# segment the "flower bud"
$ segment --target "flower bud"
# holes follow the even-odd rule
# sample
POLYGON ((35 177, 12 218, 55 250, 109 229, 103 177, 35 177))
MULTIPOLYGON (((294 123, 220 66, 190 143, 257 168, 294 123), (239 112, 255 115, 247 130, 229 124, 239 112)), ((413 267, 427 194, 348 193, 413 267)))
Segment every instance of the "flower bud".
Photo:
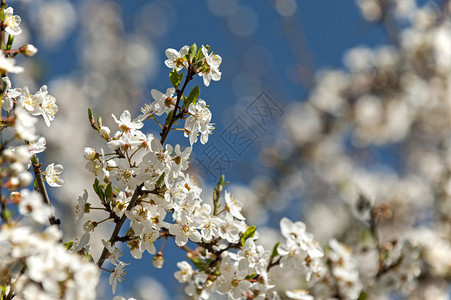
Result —
POLYGON ((110 134, 111 132, 109 128, 105 126, 102 126, 99 130, 100 136, 106 139, 109 139, 110 138, 110 134))
POLYGON ((13 149, 5 149, 2 154, 3 157, 5 161, 14 161, 15 159, 15 155, 14 151, 11 150, 13 149))
POLYGON ((15 176, 16 176, 25 171, 25 169, 22 163, 18 162, 13 162, 15 163, 10 164, 9 169, 11 173, 15 176))
POLYGON ((156 268, 161 269, 163 267, 164 261, 163 255, 161 251, 154 256, 153 261, 153 266, 156 268))
POLYGON ((6 188, 11 190, 15 189, 19 186, 20 182, 18 177, 11 177, 10 180, 9 180, 4 184, 4 188, 5 186, 6 188))
POLYGON ((94 160, 97 154, 95 149, 93 148, 87 147, 85 148, 84 149, 84 158, 89 161, 90 161, 94 160))
POLYGON ((32 183, 33 179, 34 179, 30 172, 25 172, 18 175, 19 183, 20 186, 25 187, 32 183))
POLYGON ((38 50, 34 45, 30 44, 26 44, 19 49, 22 54, 29 57, 34 56, 38 51, 38 50))
POLYGON ((13 203, 18 204, 19 204, 22 199, 22 197, 20 193, 16 191, 10 193, 10 198, 13 203))
POLYGON ((86 232, 93 231, 98 224, 96 223, 98 222, 94 222, 90 220, 86 221, 83 225, 83 230, 86 232))

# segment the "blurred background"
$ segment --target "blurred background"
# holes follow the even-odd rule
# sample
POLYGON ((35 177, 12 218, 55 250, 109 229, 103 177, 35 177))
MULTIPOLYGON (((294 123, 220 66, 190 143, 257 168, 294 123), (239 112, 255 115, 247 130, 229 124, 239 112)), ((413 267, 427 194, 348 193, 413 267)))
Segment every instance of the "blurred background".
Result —
MULTIPOLYGON (((227 188, 243 203, 248 223, 258 225, 267 236, 277 238, 273 231, 282 216, 306 222, 309 229, 322 241, 341 234, 360 221, 360 216, 352 217, 358 192, 368 194, 372 201, 390 201, 393 197, 401 201, 414 198, 420 211, 426 205, 434 206, 434 187, 440 184, 441 165, 437 149, 449 149, 449 130, 436 138, 425 134, 438 128, 450 129, 449 99, 434 108, 444 113, 437 115, 438 121, 416 134, 412 128, 424 128, 417 113, 423 106, 401 106, 404 95, 415 98, 428 89, 434 72, 440 73, 433 62, 430 73, 417 76, 424 85, 416 91, 406 88, 396 92, 415 71, 402 69, 409 59, 401 59, 403 51, 416 42, 400 33, 413 26, 425 31, 447 15, 438 12, 446 6, 446 1, 341 1, 331 0, 315 1, 273 0, 256 2, 232 0, 182 1, 113 1, 23 0, 10 3, 22 18, 21 28, 25 32, 16 38, 16 45, 32 43, 40 50, 34 58, 21 60, 17 63, 27 69, 23 76, 15 76, 15 86, 28 85, 33 92, 45 83, 56 98, 59 111, 52 127, 41 129, 47 139, 50 162, 64 164, 64 187, 50 192, 59 201, 57 216, 70 220, 77 199, 86 187, 91 196, 93 179, 84 168, 83 147, 105 147, 90 126, 87 117, 87 107, 103 117, 104 124, 115 128, 111 114, 118 116, 127 108, 136 117, 141 106, 151 101, 151 88, 164 92, 170 86, 164 53, 167 48, 179 49, 186 44, 210 45, 211 50, 222 57, 222 79, 206 88, 198 77, 189 88, 200 85, 201 97, 210 105, 216 129, 206 145, 195 144, 189 167, 204 190, 204 198, 211 198, 212 187, 223 173, 230 184, 227 188), (419 144, 429 145, 426 152, 414 151, 419 144), (346 75, 343 71, 326 71, 334 69, 347 69, 346 75), (379 102, 368 96, 378 96, 379 102), (431 175, 423 181, 424 173, 431 175)), ((117 289, 117 295, 142 299, 184 299, 183 288, 173 277, 177 262, 184 259, 184 253, 169 243, 164 248, 165 265, 163 269, 154 269, 150 254, 137 263, 124 247, 124 261, 130 262, 125 280, 117 289)), ((65 241, 80 236, 82 222, 74 226, 69 221, 65 227, 65 241)), ((418 218, 400 221, 402 225, 427 224, 434 214, 425 212, 418 218)), ((188 140, 178 132, 172 132, 168 142, 189 146, 188 140)), ((112 297, 105 271, 101 288, 105 299, 112 297)), ((149 121, 145 129, 158 135, 158 127, 149 121)), ((99 252, 100 240, 92 241, 94 258, 99 252)), ((436 43, 445 49, 450 39, 442 38, 436 43)), ((99 228, 109 237, 112 227, 99 228)), ((396 215, 407 216, 413 212, 407 211, 396 215)))

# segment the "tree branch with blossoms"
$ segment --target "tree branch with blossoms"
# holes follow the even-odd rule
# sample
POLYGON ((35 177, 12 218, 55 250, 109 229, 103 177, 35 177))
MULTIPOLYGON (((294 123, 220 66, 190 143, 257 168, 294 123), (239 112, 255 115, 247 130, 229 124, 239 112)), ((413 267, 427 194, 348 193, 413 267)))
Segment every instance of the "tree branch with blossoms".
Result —
MULTIPOLYGON (((440 87, 448 91, 449 57, 449 20, 443 23, 448 13, 438 16, 429 11, 408 11, 405 0, 361 0, 359 4, 366 17, 383 23, 389 28, 393 21, 397 25, 392 48, 374 54, 370 49, 352 51, 345 60, 350 66, 349 74, 338 72, 320 77, 318 88, 307 102, 292 110, 286 119, 295 124, 287 127, 299 144, 293 154, 290 164, 298 160, 312 167, 321 178, 319 186, 333 187, 326 192, 338 191, 337 199, 347 198, 357 219, 356 223, 349 222, 339 241, 331 235, 319 243, 303 222, 281 218, 279 236, 271 238, 261 229, 247 223, 246 210, 241 202, 231 194, 224 175, 219 178, 211 199, 205 199, 199 184, 188 171, 189 158, 197 141, 206 144, 214 129, 210 108, 200 96, 200 87, 196 86, 189 91, 188 86, 198 74, 206 87, 221 79, 221 56, 213 53, 208 46, 184 46, 179 50, 167 49, 165 65, 169 68, 170 87, 163 92, 156 89, 150 91, 152 98, 135 118, 129 110, 112 116, 117 126, 115 130, 103 125, 102 119, 88 110, 89 122, 107 146, 97 149, 85 147, 86 169, 92 174, 93 186, 78 197, 75 211, 77 220, 83 220, 83 235, 74 241, 63 244, 59 223, 53 212, 46 185, 57 188, 64 183, 61 177, 63 166, 55 163, 41 165, 37 156, 46 150, 46 142, 35 127, 41 118, 50 127, 59 108, 45 85, 33 93, 26 87, 15 87, 8 75, 26 71, 14 64, 16 55, 31 56, 38 50, 32 45, 16 45, 15 36, 21 34, 20 17, 2 0, 0 17, 1 129, 0 161, 1 185, 0 196, 2 224, 0 230, 0 291, 2 299, 96 299, 96 290, 101 270, 109 273, 109 283, 115 295, 118 284, 125 279, 128 262, 122 261, 121 244, 125 244, 135 260, 142 259, 145 252, 153 256, 153 267, 163 268, 164 254, 171 242, 186 253, 186 260, 178 263, 174 277, 185 286, 185 294, 196 299, 210 299, 216 293, 232 299, 312 299, 316 298, 366 299, 381 292, 388 294, 400 290, 407 295, 424 275, 430 282, 449 279, 449 267, 444 263, 449 249, 449 218, 446 218, 449 194, 449 125, 436 115, 449 116, 447 93, 439 93, 440 87), (418 228, 411 228, 398 237, 398 232, 386 232, 399 227, 393 221, 397 213, 413 224, 424 224, 424 219, 413 219, 405 213, 414 206, 404 200, 418 197, 427 202, 423 179, 402 178, 400 194, 383 191, 372 193, 386 200, 360 197, 359 180, 369 175, 351 162, 342 145, 332 144, 352 137, 361 144, 396 143, 412 131, 418 134, 414 137, 431 148, 438 147, 441 155, 426 161, 426 167, 438 161, 433 171, 421 170, 433 177, 425 189, 433 191, 443 237, 429 230, 416 238, 418 228), (170 131, 182 132, 190 146, 169 143, 170 131), (110 235, 104 236, 92 235, 107 220, 115 224, 110 235), (143 131, 144 123, 151 120, 158 125, 156 135, 143 131), (101 241, 103 247, 99 259, 93 259, 91 246, 101 241), (430 86, 423 101, 417 101, 418 90, 430 86), (399 18, 409 17, 413 28, 405 29, 399 18), (362 256, 370 266, 358 264, 362 256), (421 38, 411 40, 412 31, 421 38), (93 205, 96 196, 101 205, 93 205), (162 242, 157 250, 156 241, 162 242)), ((318 215, 312 213, 314 226, 319 226, 318 215)), ((393 187, 381 180, 379 185, 388 190, 393 187)), ((340 211, 333 211, 327 218, 334 219, 340 211)), ((328 231, 340 230, 329 226, 328 231)), ((250 204, 251 209, 261 204, 250 204)))

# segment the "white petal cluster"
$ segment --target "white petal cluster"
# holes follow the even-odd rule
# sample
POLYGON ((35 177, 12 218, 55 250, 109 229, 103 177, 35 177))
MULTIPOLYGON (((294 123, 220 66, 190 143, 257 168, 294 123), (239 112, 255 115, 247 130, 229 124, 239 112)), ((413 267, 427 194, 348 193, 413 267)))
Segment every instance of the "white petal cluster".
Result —
POLYGON ((49 227, 43 232, 39 232, 29 227, 3 225, 0 231, 0 274, 10 274, 11 271, 18 272, 22 269, 24 274, 18 275, 14 286, 17 296, 23 299, 96 299, 96 287, 99 281, 99 269, 92 263, 75 254, 68 252, 59 241, 61 238, 61 234, 56 227, 49 227), (15 270, 11 269, 11 265, 22 266, 15 270))
POLYGON ((52 95, 48 94, 48 90, 46 85, 44 85, 34 94, 30 94, 28 87, 18 88, 8 91, 8 96, 12 98, 16 98, 16 101, 28 111, 31 115, 35 116, 42 115, 47 126, 49 127, 55 116, 58 111, 58 107, 56 104, 56 99, 52 95))
POLYGON ((5 16, 5 21, 4 21, 6 26, 5 31, 11 35, 18 35, 22 33, 22 31, 20 27, 19 26, 21 22, 21 18, 17 15, 13 15, 13 11, 14 12, 12 7, 8 7, 4 12, 5 16))
POLYGON ((6 166, 4 170, 3 170, 6 181, 6 187, 11 190, 15 190, 19 188, 28 186, 32 182, 33 178, 31 174, 27 171, 30 165, 30 159, 32 155, 29 150, 27 146, 17 146, 15 147, 9 147, 3 151, 2 155, 2 159, 6 166))
POLYGON ((200 98, 196 104, 190 104, 188 111, 189 111, 190 115, 187 119, 185 123, 185 136, 189 138, 190 144, 192 145, 197 141, 199 133, 201 135, 201 143, 204 144, 208 142, 208 138, 214 128, 210 122, 212 117, 210 111, 207 107, 205 101, 200 98))
MULTIPOLYGON (((208 54, 209 50, 204 46, 202 46, 201 51, 202 56, 203 56, 201 65, 198 72, 199 76, 203 77, 203 81, 205 86, 209 86, 211 80, 216 81, 220 81, 222 73, 219 71, 219 67, 222 62, 222 57, 212 52, 208 54)), ((190 46, 185 45, 178 51, 171 48, 167 49, 165 53, 168 59, 165 62, 166 66, 172 69, 176 69, 178 72, 184 68, 189 69, 189 64, 185 56, 189 53, 190 46)))
POLYGON ((287 218, 283 218, 280 222, 281 231, 286 240, 284 244, 282 244, 278 247, 278 251, 281 256, 281 260, 280 263, 281 267, 293 267, 301 271, 305 272, 307 281, 311 279, 312 274, 320 274, 323 270, 324 266, 322 260, 319 260, 325 255, 322 249, 314 239, 312 235, 306 231, 305 224, 299 221, 294 223, 287 218))

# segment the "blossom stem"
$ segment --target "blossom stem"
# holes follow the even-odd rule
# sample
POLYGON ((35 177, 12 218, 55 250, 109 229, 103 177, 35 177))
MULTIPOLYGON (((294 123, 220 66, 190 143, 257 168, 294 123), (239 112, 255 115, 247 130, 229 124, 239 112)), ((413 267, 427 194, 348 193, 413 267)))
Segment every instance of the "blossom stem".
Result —
POLYGON ((155 117, 156 116, 152 116, 151 119, 153 120, 159 125, 160 129, 164 130, 163 129, 163 127, 158 121, 155 117))
POLYGON ((161 145, 163 145, 170 131, 172 126, 177 119, 181 117, 182 116, 177 116, 177 110, 179 107, 180 101, 184 92, 185 89, 189 81, 192 80, 193 76, 195 73, 192 72, 191 67, 188 68, 188 73, 185 79, 185 81, 181 90, 177 89, 177 98, 174 110, 174 112, 171 119, 169 123, 163 127, 163 131, 161 135, 161 139, 160 141, 161 145))
MULTIPOLYGON (((51 207, 52 206, 50 202, 48 194, 43 181, 42 174, 40 168, 42 164, 39 164, 39 161, 36 155, 33 155, 32 159, 31 159, 35 176, 35 178, 37 185, 36 190, 40 193, 43 198, 45 203, 51 207)), ((59 228, 61 223, 59 219, 56 219, 52 212, 50 217, 49 218, 49 223, 52 225, 58 225, 59 228)))

